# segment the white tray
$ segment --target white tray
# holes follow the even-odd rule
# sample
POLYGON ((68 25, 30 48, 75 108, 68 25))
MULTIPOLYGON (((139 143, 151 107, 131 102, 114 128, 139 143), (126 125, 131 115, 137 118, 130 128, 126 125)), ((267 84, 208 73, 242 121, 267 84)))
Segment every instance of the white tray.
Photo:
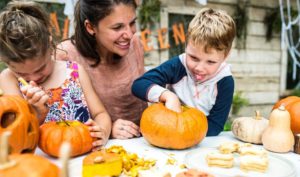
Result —
POLYGON ((269 165, 268 169, 265 173, 249 171, 249 172, 242 171, 239 166, 238 154, 234 154, 234 167, 230 168, 209 167, 206 162, 205 158, 208 153, 213 151, 217 151, 216 148, 201 148, 187 153, 185 157, 184 162, 188 168, 193 168, 204 171, 211 174, 218 176, 227 177, 236 176, 267 177, 296 177, 296 170, 294 166, 291 162, 284 158, 274 154, 268 153, 269 161, 269 165))

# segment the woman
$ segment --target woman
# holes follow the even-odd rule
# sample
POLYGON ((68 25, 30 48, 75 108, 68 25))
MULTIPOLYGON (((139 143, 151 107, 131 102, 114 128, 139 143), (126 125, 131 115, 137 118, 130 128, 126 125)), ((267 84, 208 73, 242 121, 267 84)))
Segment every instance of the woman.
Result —
POLYGON ((65 41, 57 46, 62 51, 57 54, 57 59, 65 59, 75 61, 84 66, 90 77, 97 94, 102 101, 113 121, 112 134, 112 138, 125 139, 140 136, 139 127, 140 118, 143 111, 147 106, 146 102, 141 101, 132 95, 131 90, 132 82, 138 77, 144 73, 143 49, 139 40, 135 34, 136 30, 136 4, 134 0, 103 0, 99 1, 91 0, 79 0, 76 5, 75 10, 75 35, 69 40, 65 41))

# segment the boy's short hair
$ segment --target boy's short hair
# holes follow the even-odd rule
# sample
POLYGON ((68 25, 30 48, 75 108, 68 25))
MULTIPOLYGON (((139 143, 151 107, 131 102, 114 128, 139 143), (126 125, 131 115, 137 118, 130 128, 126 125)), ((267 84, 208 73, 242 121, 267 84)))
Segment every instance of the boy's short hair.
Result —
POLYGON ((230 50, 236 33, 236 29, 234 20, 225 11, 221 10, 216 10, 209 8, 203 8, 197 13, 190 23, 188 28, 187 41, 188 42, 191 40, 195 45, 200 44, 204 45, 204 48, 206 52, 209 48, 213 48, 217 50, 224 51, 226 56, 230 50))

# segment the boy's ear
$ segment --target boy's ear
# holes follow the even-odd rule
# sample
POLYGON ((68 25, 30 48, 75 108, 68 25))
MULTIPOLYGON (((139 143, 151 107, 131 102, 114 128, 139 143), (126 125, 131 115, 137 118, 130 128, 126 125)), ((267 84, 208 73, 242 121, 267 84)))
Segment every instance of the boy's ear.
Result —
POLYGON ((85 20, 84 23, 86 29, 89 34, 93 36, 95 34, 93 26, 90 22, 89 20, 85 20))
POLYGON ((231 53, 232 49, 231 49, 226 53, 225 54, 224 60, 227 60, 231 53))

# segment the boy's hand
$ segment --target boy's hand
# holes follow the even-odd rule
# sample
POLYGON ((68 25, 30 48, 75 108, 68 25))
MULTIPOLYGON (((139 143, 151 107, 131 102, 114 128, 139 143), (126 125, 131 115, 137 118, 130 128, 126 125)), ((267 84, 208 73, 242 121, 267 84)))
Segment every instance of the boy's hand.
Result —
POLYGON ((118 139, 127 139, 135 137, 137 137, 141 136, 140 133, 139 127, 134 123, 130 121, 121 119, 117 119, 113 124, 112 129, 112 137, 118 139))
POLYGON ((159 99, 160 101, 165 103, 166 108, 167 108, 176 112, 182 112, 181 108, 181 104, 178 97, 177 96, 177 95, 170 91, 164 91, 161 95, 159 99))
POLYGON ((96 141, 93 142, 93 149, 91 150, 95 151, 98 150, 107 143, 109 136, 104 129, 101 128, 94 120, 90 119, 86 122, 85 121, 85 125, 89 126, 89 129, 91 137, 96 138, 96 141))
POLYGON ((30 82, 30 83, 21 87, 21 91, 25 98, 28 102, 29 104, 33 105, 36 109, 39 115, 43 115, 46 113, 48 113, 49 108, 46 106, 48 101, 49 97, 44 90, 39 87, 35 82, 31 81, 30 82))

